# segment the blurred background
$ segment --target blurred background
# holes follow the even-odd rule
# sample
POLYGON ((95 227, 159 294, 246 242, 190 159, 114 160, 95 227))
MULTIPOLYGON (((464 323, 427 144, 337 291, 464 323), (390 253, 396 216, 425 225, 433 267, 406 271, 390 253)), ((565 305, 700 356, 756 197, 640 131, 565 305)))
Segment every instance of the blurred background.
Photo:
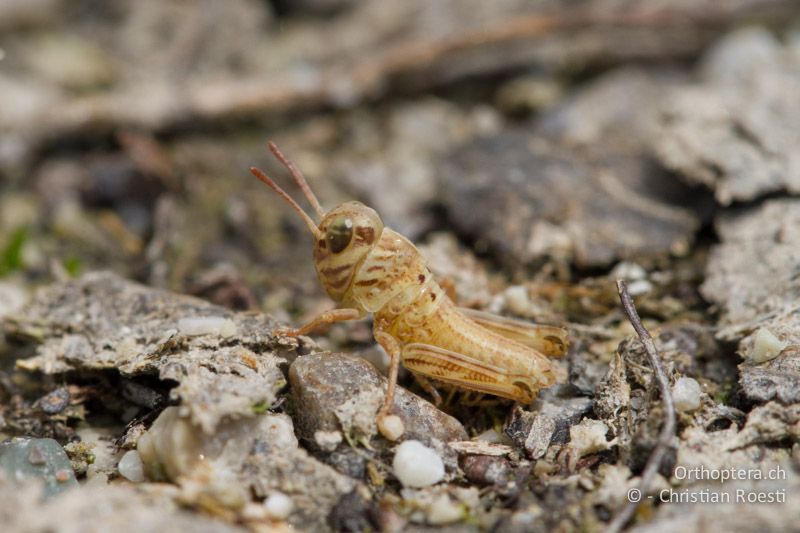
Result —
POLYGON ((110 269, 150 285, 195 294, 235 309, 263 308, 284 320, 299 319, 329 304, 316 281, 304 226, 291 210, 246 171, 260 165, 297 196, 284 171, 266 154, 265 141, 272 138, 299 166, 326 207, 356 198, 379 210, 386 223, 422 245, 438 274, 451 280, 464 304, 483 308, 512 280, 572 283, 631 259, 651 268, 691 256, 717 205, 743 198, 714 189, 714 181, 675 156, 674 147, 685 141, 669 117, 687 110, 666 105, 686 87, 717 75, 731 81, 742 64, 758 64, 790 31, 799 9, 796 2, 769 0, 649 0, 499 1, 233 0, 228 2, 168 0, 1 0, 0 17, 0 269, 9 302, 15 284, 27 286, 99 268, 110 269))

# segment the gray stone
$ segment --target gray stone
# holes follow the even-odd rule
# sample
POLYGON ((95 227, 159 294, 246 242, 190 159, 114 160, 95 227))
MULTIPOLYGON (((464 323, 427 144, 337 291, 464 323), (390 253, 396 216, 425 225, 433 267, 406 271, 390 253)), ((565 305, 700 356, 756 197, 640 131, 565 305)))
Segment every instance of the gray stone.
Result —
POLYGON ((116 368, 125 378, 156 374, 163 380, 172 380, 179 384, 171 391, 189 410, 193 419, 207 432, 211 432, 222 417, 229 415, 250 416, 254 407, 274 404, 278 391, 286 384, 275 352, 285 348, 270 333, 276 325, 272 319, 264 315, 236 313, 197 299, 148 288, 108 273, 88 273, 77 280, 53 285, 39 292, 28 307, 17 315, 6 318, 4 326, 8 334, 40 340, 35 357, 17 361, 18 368, 50 374, 60 374, 70 371, 98 371, 116 368), (226 337, 212 332, 194 336, 182 335, 178 330, 180 320, 213 317, 231 320, 234 332, 226 337))
MULTIPOLYGON (((313 445, 315 432, 341 430, 347 438, 369 438, 376 433, 375 417, 384 399, 386 380, 371 364, 361 358, 335 354, 319 353, 298 357, 290 367, 289 378, 291 385, 294 417, 299 436, 313 445)), ((433 438, 443 442, 468 439, 465 430, 457 420, 435 408, 435 406, 398 386, 393 413, 403 420, 405 431, 401 439, 415 439, 429 444, 433 438)))
POLYGON ((721 204, 750 200, 775 191, 800 192, 800 156, 796 149, 800 141, 800 98, 800 40, 793 39, 783 46, 765 30, 748 28, 730 34, 708 53, 702 73, 703 80, 694 86, 676 89, 666 100, 662 121, 663 133, 657 144, 657 151, 663 163, 683 175, 690 183, 701 183, 712 189, 721 204))
POLYGON ((69 405, 70 399, 70 394, 67 387, 60 387, 47 394, 38 400, 37 403, 44 413, 51 415, 60 413, 62 411, 69 405))
POLYGON ((773 360, 757 365, 752 365, 748 363, 743 363, 739 366, 740 372, 740 386, 747 397, 753 401, 764 402, 775 399, 786 404, 792 404, 800 402, 800 356, 796 353, 786 353, 773 360))
POLYGON ((148 474, 152 478, 164 477, 180 485, 183 501, 210 502, 230 510, 239 511, 247 504, 252 494, 259 498, 265 498, 276 490, 290 497, 293 504, 288 520, 293 525, 304 530, 325 530, 327 515, 342 496, 359 487, 358 483, 316 459, 299 447, 291 419, 284 414, 265 414, 242 419, 224 418, 214 434, 204 434, 188 417, 181 416, 180 407, 170 407, 163 411, 147 433, 139 439, 138 449, 148 474))
POLYGON ((463 108, 443 100, 429 98, 416 102, 411 102, 388 110, 388 116, 373 117, 357 115, 340 127, 353 130, 352 134, 342 136, 348 142, 330 156, 322 170, 323 176, 333 175, 343 184, 345 189, 377 211, 386 225, 411 239, 415 239, 435 225, 429 206, 437 200, 436 179, 438 160, 458 145, 481 134, 501 121, 496 113, 488 108, 465 113, 463 108))
MULTIPOLYGON (((707 482, 696 484, 687 492, 700 499, 703 493, 716 495, 724 500, 717 504, 705 503, 673 503, 659 506, 651 520, 629 530, 633 533, 680 533, 688 531, 700 531, 715 533, 766 531, 790 531, 795 529, 800 518, 800 509, 791 503, 800 497, 800 478, 787 463, 781 466, 788 477, 784 480, 770 480, 766 478, 759 480, 729 481, 723 484, 716 482, 707 482), (781 495, 786 499, 779 503, 744 503, 736 497, 756 497, 760 494, 781 495)), ((743 468, 740 464, 736 464, 735 469, 743 468)))
POLYGON ((183 533, 243 533, 249 530, 206 515, 186 510, 174 500, 175 489, 166 485, 139 485, 135 490, 131 485, 123 484, 88 483, 41 503, 37 487, 0 479, 0 520, 4 531, 29 533, 45 531, 79 532, 84 531, 106 531, 127 532, 146 531, 156 533, 178 532, 183 533))
POLYGON ((541 119, 525 128, 509 128, 466 145, 442 160, 442 199, 451 220, 460 232, 484 243, 511 265, 537 263, 549 258, 573 262, 582 267, 607 266, 619 259, 648 260, 687 252, 701 221, 708 197, 691 190, 653 163, 647 153, 647 145, 655 120, 655 106, 671 79, 666 75, 622 70, 599 80, 541 119))
POLYGON ((718 337, 728 341, 739 341, 739 351, 745 360, 739 367, 741 388, 746 396, 755 401, 765 401, 775 398, 787 403, 800 402, 800 352, 796 348, 800 343, 800 319, 798 315, 800 292, 800 278, 798 269, 800 258, 800 201, 793 199, 769 200, 755 209, 731 213, 718 220, 717 228, 722 242, 713 248, 706 270, 706 279, 700 289, 704 297, 719 306, 722 312, 718 337), (757 364, 751 361, 754 348, 755 333, 761 328, 767 328, 785 347, 776 358, 757 364))
POLYGON ((509 461, 505 458, 480 455, 469 455, 460 460, 460 466, 467 478, 474 483, 482 485, 499 485, 507 483, 513 479, 513 469, 509 461))
POLYGON ((53 496, 78 485, 68 457, 63 448, 54 439, 40 439, 16 438, 10 441, 0 444, 0 470, 10 479, 18 481, 29 479, 38 479, 44 482, 44 496, 53 496))
POLYGON ((696 424, 684 429, 678 443, 677 462, 687 475, 673 475, 671 482, 675 494, 716 495, 726 499, 717 504, 678 502, 658 506, 652 520, 633 529, 638 532, 685 531, 701 530, 715 532, 740 531, 779 531, 796 529, 796 523, 800 516, 800 508, 792 504, 800 495, 800 477, 791 463, 789 450, 776 444, 787 441, 798 443, 799 438, 800 406, 785 407, 773 401, 751 411, 742 430, 735 425, 724 430, 709 432, 696 424), (731 469, 750 472, 746 478, 730 479, 723 483, 709 477, 731 469), (741 498, 756 497, 760 494, 776 496, 781 495, 785 500, 771 503, 744 503, 741 498))
POLYGON ((293 422, 286 415, 269 415, 274 419, 280 419, 282 428, 289 428, 289 433, 284 438, 276 439, 268 432, 257 435, 252 451, 244 462, 241 477, 257 497, 264 497, 273 491, 279 491, 291 497, 294 505, 292 513, 288 519, 291 524, 304 530, 324 531, 328 529, 328 517, 342 497, 355 490, 366 490, 361 484, 318 460, 297 445, 297 441, 291 431, 293 422), (276 445, 276 440, 282 441, 283 445, 276 445), (290 437, 295 440, 291 444, 290 437))
POLYGON ((515 410, 513 415, 505 427, 505 433, 519 446, 524 448, 529 457, 536 459, 543 457, 551 444, 556 443, 564 444, 569 436, 569 428, 591 411, 593 402, 591 398, 580 397, 568 398, 562 398, 553 393, 544 393, 534 405, 534 411, 515 410))

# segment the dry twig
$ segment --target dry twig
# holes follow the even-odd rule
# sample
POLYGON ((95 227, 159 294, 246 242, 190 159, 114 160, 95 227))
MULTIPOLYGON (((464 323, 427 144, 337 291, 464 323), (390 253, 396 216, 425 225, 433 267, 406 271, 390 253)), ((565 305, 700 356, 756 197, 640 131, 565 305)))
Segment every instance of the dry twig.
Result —
MULTIPOLYGON (((655 447, 643 471, 638 488, 640 498, 647 493, 662 460, 672 444, 675 434, 676 418, 669 380, 665 371, 659 354, 649 333, 643 325, 628 290, 625 281, 617 280, 618 293, 624 310, 645 349, 647 355, 660 391, 664 413, 664 421, 655 447)), ((614 518, 606 531, 615 533, 621 530, 633 516, 639 501, 629 498, 629 502, 614 518)))

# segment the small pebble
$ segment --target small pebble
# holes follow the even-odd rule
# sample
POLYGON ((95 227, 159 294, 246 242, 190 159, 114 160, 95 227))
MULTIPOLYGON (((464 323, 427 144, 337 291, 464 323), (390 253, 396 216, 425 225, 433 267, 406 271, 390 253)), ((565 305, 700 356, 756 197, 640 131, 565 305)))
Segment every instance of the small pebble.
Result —
POLYGON ((649 293, 652 289, 652 284, 647 280, 639 280, 628 283, 628 291, 631 296, 638 296, 649 293))
POLYGON ((515 285, 507 288, 504 292, 507 307, 512 313, 523 316, 526 315, 530 307, 530 299, 528 289, 522 285, 515 285))
POLYGON ((328 452, 334 451, 342 441, 343 439, 342 433, 338 431, 329 431, 317 430, 314 434, 314 440, 321 450, 328 452))
POLYGON ((213 335, 219 335, 223 337, 229 337, 235 334, 237 330, 236 325, 229 319, 222 317, 196 317, 194 318, 183 318, 178 321, 178 329, 181 334, 188 336, 213 335))
POLYGON ((647 278, 647 271, 642 267, 636 263, 627 261, 622 261, 613 268, 609 276, 612 279, 623 279, 629 282, 644 280, 647 278))
POLYGON ((264 506, 264 505, 253 502, 248 502, 241 511, 241 516, 244 520, 261 521, 268 517, 268 514, 264 506))
POLYGON ((786 345, 767 328, 761 328, 754 334, 753 346, 748 355, 748 361, 755 364, 766 362, 778 356, 786 345))
POLYGON ((460 463, 460 466, 468 480, 474 483, 485 485, 498 485, 509 480, 511 473, 511 468, 509 463, 505 458, 480 455, 472 455, 463 458, 460 463))
POLYGON ((435 484, 443 479, 445 473, 443 461, 435 451, 427 447, 417 440, 409 440, 404 442, 397 447, 393 462, 393 470, 395 475, 404 486, 418 488, 424 487, 435 484))
POLYGON ((561 85, 555 78, 531 75, 526 75, 511 80, 503 84, 497 92, 497 103, 500 108, 512 113, 535 111, 545 108, 559 99, 563 92, 561 85))
POLYGON ((293 503, 290 497, 280 492, 274 492, 264 501, 264 506, 269 516, 276 519, 286 519, 290 514, 293 508, 293 503))
POLYGON ((606 437, 609 427, 603 422, 598 420, 588 419, 584 419, 579 424, 575 425, 570 428, 570 442, 571 446, 577 453, 579 457, 607 449, 614 443, 614 441, 608 442, 606 437))
POLYGON ((46 460, 43 453, 40 448, 36 445, 32 445, 29 452, 28 457, 28 461, 33 465, 42 465, 46 463, 46 460))
POLYGON ((478 435, 475 440, 483 442, 491 443, 504 444, 509 442, 508 437, 499 433, 494 429, 489 429, 478 435))
POLYGON ((427 522, 431 525, 443 525, 459 521, 463 516, 463 511, 461 505, 452 501, 446 494, 442 494, 434 499, 427 511, 427 522))
POLYGON ((66 387, 61 387, 49 393, 38 400, 38 404, 44 413, 49 414, 57 414, 64 410, 68 406, 71 399, 69 391, 66 387))
POLYGON ((58 470, 55 475, 56 480, 60 483, 64 483, 68 481, 73 478, 73 473, 69 470, 58 470))
POLYGON ((119 473, 129 481, 138 483, 145 481, 144 466, 138 451, 132 450, 125 453, 119 462, 118 467, 119 473))
POLYGON ((676 409, 683 412, 688 412, 693 411, 700 407, 701 401, 701 388, 699 384, 695 379, 688 377, 682 377, 677 380, 672 388, 673 401, 676 409))
POLYGON ((380 433, 387 439, 391 441, 396 441, 404 432, 404 425, 402 419, 396 415, 388 415, 378 420, 378 428, 380 433))

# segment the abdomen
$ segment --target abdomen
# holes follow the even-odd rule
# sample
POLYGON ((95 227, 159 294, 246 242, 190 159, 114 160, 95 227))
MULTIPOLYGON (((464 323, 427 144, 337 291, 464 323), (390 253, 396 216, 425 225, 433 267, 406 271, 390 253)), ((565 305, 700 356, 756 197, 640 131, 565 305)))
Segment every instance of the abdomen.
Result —
POLYGON ((536 390, 551 385, 555 379, 550 361, 537 351, 484 328, 462 314, 439 286, 431 279, 429 286, 413 301, 407 302, 403 308, 388 306, 375 314, 376 323, 381 327, 381 321, 387 326, 385 330, 404 344, 418 343, 431 345, 460 354, 503 370, 511 376, 531 379, 531 388, 536 390))

